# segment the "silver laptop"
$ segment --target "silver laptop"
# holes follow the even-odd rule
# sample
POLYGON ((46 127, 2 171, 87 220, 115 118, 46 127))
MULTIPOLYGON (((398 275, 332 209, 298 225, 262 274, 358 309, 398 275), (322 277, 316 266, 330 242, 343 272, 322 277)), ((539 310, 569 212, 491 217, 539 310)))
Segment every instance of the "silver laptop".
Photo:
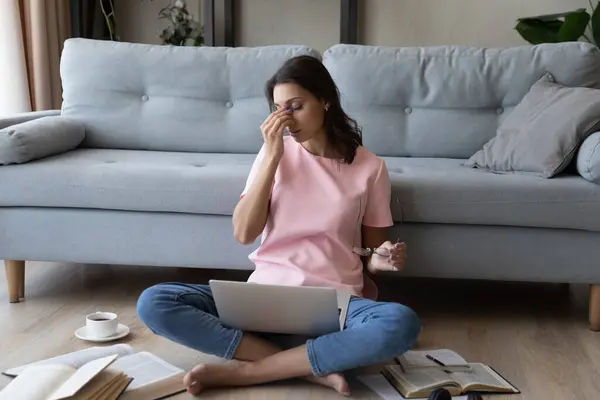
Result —
POLYGON ((209 283, 221 322, 228 326, 246 331, 276 333, 311 336, 317 336, 342 330, 344 326, 350 294, 343 292, 339 292, 332 288, 287 286, 216 280, 210 280, 209 283))

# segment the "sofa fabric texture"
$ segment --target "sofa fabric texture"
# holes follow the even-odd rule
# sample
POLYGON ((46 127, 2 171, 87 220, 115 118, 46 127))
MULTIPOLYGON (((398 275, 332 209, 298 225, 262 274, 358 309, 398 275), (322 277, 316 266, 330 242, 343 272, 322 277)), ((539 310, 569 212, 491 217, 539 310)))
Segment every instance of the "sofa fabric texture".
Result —
POLYGON ((76 148, 85 139, 85 128, 81 123, 62 116, 46 116, 41 118, 26 121, 0 129, 0 165, 19 164, 67 152, 76 148))
MULTIPOLYGON (((254 156, 249 154, 211 154, 98 149, 79 149, 64 154, 16 166, 6 166, 0 169, 0 207, 13 207, 17 206, 96 209, 178 213, 231 216, 243 190, 254 156)), ((549 180, 523 175, 509 177, 463 167, 463 160, 445 159, 384 157, 389 173, 392 186, 392 212, 395 222, 436 223, 544 227, 600 231, 600 191, 597 186, 575 175, 565 175, 549 180)))
POLYGON ((25 122, 49 116, 61 116, 61 110, 44 110, 42 111, 28 112, 20 113, 4 118, 0 118, 0 129, 2 129, 25 122))
POLYGON ((0 171, 0 207, 19 206, 77 208, 208 214, 231 215, 245 184, 254 156, 249 154, 212 154, 103 149, 80 149, 62 155, 17 166, 8 166, 0 171))
POLYGON ((596 47, 587 43, 562 43, 497 49, 450 46, 415 48, 398 48, 378 46, 334 45, 323 53, 323 60, 339 87, 345 110, 363 126, 364 142, 369 149, 383 156, 410 157, 436 157, 468 159, 496 135, 497 128, 521 101, 536 81, 546 73, 551 73, 558 83, 566 86, 600 88, 600 53, 596 47))
MULTIPOLYGON (((258 241, 251 246, 239 246, 232 237, 231 217, 224 216, 171 213, 146 213, 123 211, 52 208, 0 207, 1 226, 11 235, 0 233, 0 253, 7 259, 22 259, 64 262, 66 256, 71 262, 103 264, 215 268, 253 270, 253 264, 248 260, 247 253, 258 246, 258 241)), ((600 258, 599 234, 577 230, 444 224, 397 224, 390 229, 390 237, 400 237, 408 243, 410 254, 402 276, 452 278, 586 283, 600 281, 598 262, 600 258)))
POLYGON ((299 55, 311 55, 320 59, 319 53, 305 46, 288 45, 252 48, 228 48, 164 46, 71 39, 65 42, 60 69, 64 89, 62 115, 80 120, 86 125, 86 137, 82 147, 205 153, 241 153, 256 154, 263 143, 259 127, 269 113, 269 107, 264 95, 265 82, 287 58, 299 55))

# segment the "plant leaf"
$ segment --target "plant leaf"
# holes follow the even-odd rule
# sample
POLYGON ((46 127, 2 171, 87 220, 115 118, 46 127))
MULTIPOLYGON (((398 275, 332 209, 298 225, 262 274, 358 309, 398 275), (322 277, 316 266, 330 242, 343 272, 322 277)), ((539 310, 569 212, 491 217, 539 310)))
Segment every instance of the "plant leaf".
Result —
POLYGON ((575 41, 579 40, 585 32, 587 28, 588 24, 590 20, 590 16, 588 12, 584 9, 572 12, 565 15, 565 20, 558 34, 558 39, 560 42, 575 41))
POLYGON ((548 43, 553 43, 578 40, 585 32, 590 17, 588 13, 585 9, 581 8, 573 11, 518 19, 516 29, 521 36, 527 41, 533 44, 548 43))
POLYGON ((550 43, 554 43, 558 42, 558 33, 563 24, 563 21, 544 21, 537 19, 521 19, 517 24, 515 29, 526 41, 532 44, 550 43))
POLYGON ((596 45, 600 47, 600 4, 596 5, 595 9, 591 18, 592 24, 592 28, 594 40, 596 45))
POLYGON ((525 20, 533 20, 533 19, 542 21, 546 22, 551 21, 555 21, 559 19, 563 18, 568 14, 575 12, 585 11, 585 9, 584 8, 580 8, 575 10, 566 12, 551 14, 542 15, 520 18, 519 17, 518 21, 525 20))

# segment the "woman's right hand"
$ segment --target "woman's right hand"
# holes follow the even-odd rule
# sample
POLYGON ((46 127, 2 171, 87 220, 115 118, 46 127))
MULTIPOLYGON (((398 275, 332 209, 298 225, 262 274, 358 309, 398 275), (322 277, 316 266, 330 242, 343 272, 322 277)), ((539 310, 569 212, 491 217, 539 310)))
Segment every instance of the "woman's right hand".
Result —
POLYGON ((283 155, 284 148, 283 143, 283 130, 291 124, 292 120, 291 110, 282 108, 271 113, 261 126, 261 130, 265 146, 265 155, 278 162, 283 155))

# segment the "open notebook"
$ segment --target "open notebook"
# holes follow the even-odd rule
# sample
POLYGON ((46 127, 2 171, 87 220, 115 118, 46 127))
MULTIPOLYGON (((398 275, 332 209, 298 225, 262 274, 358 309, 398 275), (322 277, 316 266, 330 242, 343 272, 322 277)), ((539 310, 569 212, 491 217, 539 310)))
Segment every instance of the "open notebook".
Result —
POLYGON ((114 362, 118 355, 116 354, 87 362, 79 367, 63 364, 52 364, 34 365, 26 368, 0 392, 0 400, 59 400, 63 399, 76 400, 116 400, 131 381, 127 375, 117 370, 107 370, 108 366, 114 362))
POLYGON ((456 353, 446 349, 418 351, 410 351, 395 360, 399 364, 384 366, 382 373, 404 398, 427 398, 432 391, 439 388, 446 388, 454 397, 469 392, 517 394, 521 392, 489 366, 479 363, 469 363, 456 353), (428 354, 445 366, 442 366, 428 358, 428 354))
MULTIPOLYGON (((182 381, 185 371, 170 364, 149 352, 135 352, 131 346, 124 344, 118 344, 113 346, 99 347, 93 347, 32 363, 7 370, 3 374, 12 377, 16 377, 0 394, 0 400, 5 400, 4 394, 15 389, 22 382, 41 381, 31 379, 32 374, 37 373, 41 370, 48 371, 49 375, 62 374, 58 372, 49 372, 54 370, 71 371, 79 371, 91 364, 95 365, 102 360, 112 360, 92 379, 88 379, 82 388, 86 389, 93 384, 100 385, 96 380, 101 381, 112 379, 117 380, 117 376, 127 378, 127 384, 122 387, 115 398, 127 400, 153 400, 165 398, 186 391, 182 381)), ((47 400, 54 399, 53 394, 58 388, 55 383, 51 386, 38 389, 43 393, 36 397, 14 396, 9 399, 16 399, 47 400)), ((70 400, 86 400, 91 399, 98 400, 110 399, 114 397, 66 397, 70 400)), ((41 386, 37 383, 25 385, 28 386, 41 386)), ((84 382, 80 379, 76 379, 79 384, 84 382)))

